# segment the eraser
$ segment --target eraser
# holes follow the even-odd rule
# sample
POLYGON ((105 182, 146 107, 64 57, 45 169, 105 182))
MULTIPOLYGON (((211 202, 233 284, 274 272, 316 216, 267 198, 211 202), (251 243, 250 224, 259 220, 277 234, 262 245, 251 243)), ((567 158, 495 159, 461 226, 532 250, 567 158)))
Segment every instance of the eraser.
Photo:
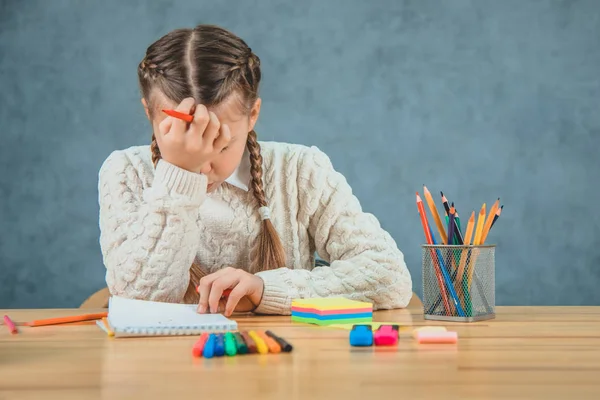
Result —
POLYGON ((397 344, 398 340, 399 330, 399 325, 382 325, 374 332, 374 339, 375 345, 380 346, 386 346, 393 345, 397 344))
POLYGON ((372 329, 370 325, 354 325, 349 335, 350 346, 373 346, 373 336, 372 329))
POLYGON ((412 333, 413 338, 417 340, 417 334, 420 332, 445 332, 447 331, 446 327, 442 326, 423 326, 421 327, 415 328, 412 333))
POLYGON ((417 333, 417 339, 418 343, 423 344, 452 344, 457 343, 458 337, 457 332, 451 331, 421 331, 417 333))

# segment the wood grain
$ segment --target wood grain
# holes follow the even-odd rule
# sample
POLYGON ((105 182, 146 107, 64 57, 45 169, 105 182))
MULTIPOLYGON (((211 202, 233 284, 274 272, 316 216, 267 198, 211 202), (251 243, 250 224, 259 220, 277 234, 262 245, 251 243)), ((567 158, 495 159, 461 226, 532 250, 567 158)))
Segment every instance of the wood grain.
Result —
MULTIPOLYGON (((241 329, 270 329, 295 345, 292 354, 254 355, 212 359, 193 359, 191 349, 196 337, 121 339, 109 338, 95 326, 83 325, 36 327, 19 327, 20 333, 13 336, 0 326, 0 399, 163 399, 167 395, 204 398, 279 399, 364 399, 369 394, 379 398, 428 399, 600 399, 600 307, 498 307, 496 320, 467 324, 424 321, 421 309, 375 312, 375 321, 394 321, 407 326, 444 325, 459 333, 459 345, 419 345, 405 333, 396 348, 350 348, 347 331, 301 324, 292 324, 289 317, 236 315, 241 329)), ((1 310, 0 315, 9 314, 16 323, 34 319, 79 314, 82 310, 1 310)))

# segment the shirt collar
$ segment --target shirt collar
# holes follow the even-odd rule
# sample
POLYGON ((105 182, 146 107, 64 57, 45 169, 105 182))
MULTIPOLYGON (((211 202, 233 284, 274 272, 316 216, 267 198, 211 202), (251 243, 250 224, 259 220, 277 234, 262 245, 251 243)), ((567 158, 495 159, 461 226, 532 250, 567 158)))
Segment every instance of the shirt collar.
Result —
POLYGON ((241 162, 235 170, 230 177, 224 181, 228 183, 245 191, 249 191, 249 185, 251 178, 251 169, 249 153, 246 147, 241 162))

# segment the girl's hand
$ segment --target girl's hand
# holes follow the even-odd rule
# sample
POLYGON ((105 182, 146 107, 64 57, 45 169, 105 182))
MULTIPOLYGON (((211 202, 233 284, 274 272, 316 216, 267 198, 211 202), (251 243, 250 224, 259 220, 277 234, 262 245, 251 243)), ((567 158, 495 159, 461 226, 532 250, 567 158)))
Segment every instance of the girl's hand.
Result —
POLYGON ((159 124, 158 131, 155 135, 163 159, 172 164, 189 171, 199 173, 204 164, 210 161, 227 146, 231 138, 231 134, 228 126, 220 123, 215 114, 208 111, 204 105, 196 105, 194 98, 185 98, 175 110, 180 112, 194 115, 194 120, 189 124, 182 120, 168 116, 159 124))
POLYGON ((219 311, 219 306, 223 293, 227 289, 232 289, 226 301, 224 314, 229 317, 234 311, 241 312, 246 312, 254 310, 261 302, 264 286, 263 280, 259 277, 239 269, 228 267, 206 276, 202 277, 199 284, 198 289, 200 296, 198 311, 200 313, 207 313, 209 309, 211 313, 215 313, 219 311))

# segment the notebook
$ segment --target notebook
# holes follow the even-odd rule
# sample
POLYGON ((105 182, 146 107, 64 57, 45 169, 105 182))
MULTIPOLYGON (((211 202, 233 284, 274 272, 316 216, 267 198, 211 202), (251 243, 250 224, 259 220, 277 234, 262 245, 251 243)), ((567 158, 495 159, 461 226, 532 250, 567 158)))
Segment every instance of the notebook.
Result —
POLYGON ((191 304, 177 304, 130 299, 117 296, 112 296, 109 301, 108 323, 115 337, 196 335, 205 332, 223 332, 237 330, 237 322, 227 318, 221 314, 197 314, 197 305, 191 304))

